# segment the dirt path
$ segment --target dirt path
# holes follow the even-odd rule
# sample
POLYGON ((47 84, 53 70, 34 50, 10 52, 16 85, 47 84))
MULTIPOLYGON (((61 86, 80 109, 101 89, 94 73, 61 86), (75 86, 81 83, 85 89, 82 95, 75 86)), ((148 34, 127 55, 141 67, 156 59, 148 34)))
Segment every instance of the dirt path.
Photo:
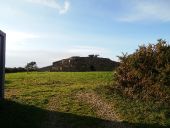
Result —
MULTIPOLYGON (((79 92, 74 95, 75 100, 77 100, 86 104, 97 114, 98 118, 103 119, 100 123, 101 128, 131 128, 126 126, 122 123, 117 113, 116 114, 113 108, 115 108, 114 107, 104 100, 98 95, 94 92, 79 92)), ((62 117, 61 113, 57 112, 58 109, 59 111, 59 107, 62 101, 59 99, 62 99, 58 96, 54 96, 56 97, 52 97, 49 102, 48 107, 49 112, 47 114, 47 118, 44 123, 43 122, 42 128, 73 128, 75 127, 69 126, 69 123, 64 123, 65 118, 62 117)), ((74 118, 72 115, 71 117, 68 113, 67 118, 74 118)), ((94 126, 92 127, 90 127, 91 128, 99 128, 94 126)), ((86 126, 82 128, 88 128, 90 128, 86 126)), ((76 118, 79 119, 79 118, 80 117, 76 118)))
POLYGON ((112 121, 122 121, 118 119, 120 118, 116 115, 116 114, 112 108, 113 107, 98 96, 98 95, 92 92, 84 93, 82 92, 76 95, 76 96, 79 100, 80 102, 84 102, 88 104, 89 104, 89 107, 90 105, 92 109, 95 110, 95 111, 100 118, 112 121))
POLYGON ((55 96, 51 98, 49 102, 48 107, 49 112, 47 113, 47 117, 43 124, 42 123, 42 128, 62 128, 64 127, 60 126, 60 123, 56 120, 58 120, 58 117, 56 113, 55 113, 57 110, 60 103, 60 98, 57 96, 55 96))
POLYGON ((96 114, 102 119, 109 120, 107 121, 102 124, 104 127, 111 128, 128 128, 131 126, 124 126, 126 125, 120 122, 122 121, 119 117, 117 113, 115 113, 114 106, 111 105, 107 102, 103 100, 100 96, 93 92, 82 92, 76 95, 76 97, 80 100, 78 101, 84 102, 88 104, 90 105, 88 106, 91 106, 94 111, 95 109, 96 114))

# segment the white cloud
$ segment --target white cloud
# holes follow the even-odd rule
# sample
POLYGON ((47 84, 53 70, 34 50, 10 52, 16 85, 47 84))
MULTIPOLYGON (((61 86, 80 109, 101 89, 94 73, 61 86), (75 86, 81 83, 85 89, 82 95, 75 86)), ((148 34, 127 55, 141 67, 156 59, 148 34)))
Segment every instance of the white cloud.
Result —
POLYGON ((68 13, 68 11, 70 7, 70 3, 66 0, 65 0, 63 5, 60 5, 58 1, 56 0, 26 0, 29 2, 43 5, 44 6, 52 8, 57 9, 57 10, 59 13, 60 14, 65 14, 67 11, 68 13))
POLYGON ((170 5, 170 1, 164 0, 130 0, 130 8, 128 8, 128 10, 124 16, 120 17, 119 20, 122 21, 129 22, 145 20, 157 20, 165 22, 170 21, 170 12, 169 14, 170 10, 169 5, 170 5))
POLYGON ((37 38, 40 36, 30 33, 15 31, 6 31, 7 37, 7 42, 12 43, 17 43, 18 41, 18 43, 25 40, 30 39, 37 38))
POLYGON ((40 38, 40 36, 32 33, 18 31, 12 30, 5 30, 6 34, 6 38, 7 52, 11 50, 18 50, 26 47, 21 46, 24 45, 26 41, 28 41, 32 39, 40 38))

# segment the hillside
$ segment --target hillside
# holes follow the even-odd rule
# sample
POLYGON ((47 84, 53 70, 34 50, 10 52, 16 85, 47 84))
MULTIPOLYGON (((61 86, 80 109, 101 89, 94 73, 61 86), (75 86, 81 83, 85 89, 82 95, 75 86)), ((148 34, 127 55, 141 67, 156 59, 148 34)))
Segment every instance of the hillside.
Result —
POLYGON ((170 120, 169 115, 165 115, 169 112, 169 108, 150 102, 134 101, 120 96, 117 92, 111 91, 110 87, 114 86, 113 76, 113 72, 79 72, 70 73, 72 72, 48 73, 38 73, 22 73, 6 74, 6 91, 5 95, 6 99, 0 106, 0 112, 1 110, 0 119, 0 123, 2 127, 7 128, 75 128, 112 128, 119 127, 117 128, 142 127, 168 127, 170 120))

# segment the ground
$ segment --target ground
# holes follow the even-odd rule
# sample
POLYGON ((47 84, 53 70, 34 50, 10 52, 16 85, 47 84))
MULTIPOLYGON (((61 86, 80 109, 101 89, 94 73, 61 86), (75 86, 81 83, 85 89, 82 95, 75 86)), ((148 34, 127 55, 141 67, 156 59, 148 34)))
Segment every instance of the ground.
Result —
POLYGON ((150 103, 144 103, 140 101, 131 101, 118 95, 108 88, 114 86, 114 78, 113 76, 114 72, 60 72, 56 73, 48 72, 36 72, 32 73, 21 73, 7 74, 5 84, 6 82, 5 91, 5 101, 0 103, 0 126, 7 128, 116 128, 145 127, 168 127, 169 121, 169 114, 167 117, 164 112, 169 109, 160 109, 163 107, 161 106, 150 103))

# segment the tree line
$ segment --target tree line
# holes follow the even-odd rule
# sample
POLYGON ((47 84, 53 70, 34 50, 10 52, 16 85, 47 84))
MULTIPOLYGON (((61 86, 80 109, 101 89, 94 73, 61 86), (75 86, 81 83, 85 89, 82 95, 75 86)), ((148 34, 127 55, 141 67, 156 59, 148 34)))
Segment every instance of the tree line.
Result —
POLYGON ((21 67, 7 68, 9 67, 5 68, 5 73, 13 73, 20 72, 24 72, 37 71, 38 69, 38 67, 35 61, 34 61, 27 63, 25 67, 21 67))

